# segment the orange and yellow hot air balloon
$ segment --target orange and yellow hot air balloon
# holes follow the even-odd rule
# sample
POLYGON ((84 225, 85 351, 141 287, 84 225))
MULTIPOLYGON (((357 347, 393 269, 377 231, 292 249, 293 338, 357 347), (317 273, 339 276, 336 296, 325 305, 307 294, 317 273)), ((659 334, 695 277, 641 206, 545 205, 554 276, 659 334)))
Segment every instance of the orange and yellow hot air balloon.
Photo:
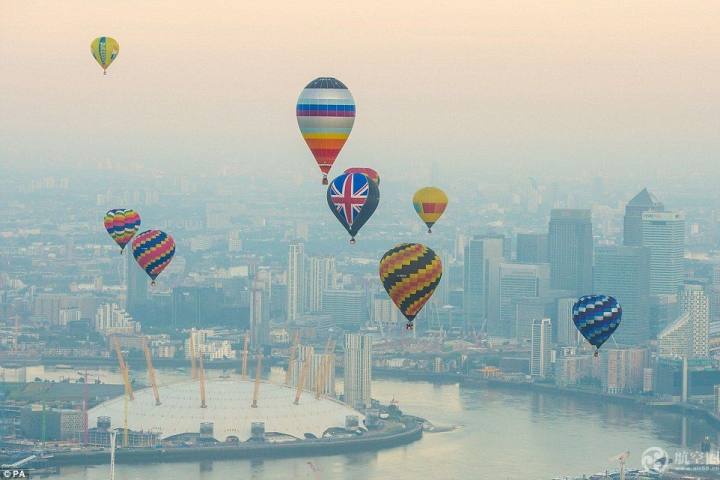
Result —
POLYGON ((432 233, 431 229, 435 222, 441 217, 447 206, 448 201, 448 197, 441 189, 434 187, 425 187, 418 190, 413 197, 413 203, 415 210, 428 227, 428 233, 432 233))

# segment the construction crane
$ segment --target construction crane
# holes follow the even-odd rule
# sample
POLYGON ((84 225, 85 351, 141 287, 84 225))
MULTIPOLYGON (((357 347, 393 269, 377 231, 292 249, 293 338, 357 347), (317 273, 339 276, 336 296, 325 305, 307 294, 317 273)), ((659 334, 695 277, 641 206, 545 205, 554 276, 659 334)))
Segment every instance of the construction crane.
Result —
POLYGON ((143 333, 142 338, 143 344, 143 348, 145 355, 148 371, 153 389, 154 394, 156 402, 156 405, 161 405, 158 388, 153 368, 149 349, 147 343, 146 337, 143 333))
MULTIPOLYGON (((83 439, 86 446, 88 443, 88 418, 89 398, 88 383, 89 374, 86 368, 84 373, 80 372, 76 372, 82 377, 84 377, 84 383, 85 381, 84 390, 84 437, 83 439)), ((98 371, 98 377, 101 375, 98 371)))
POLYGON ((299 332, 296 332, 295 340, 292 347, 289 361, 288 368, 286 372, 285 384, 289 386, 291 378, 291 373, 295 356, 299 338, 299 332))
POLYGON ((302 392, 303 386, 305 379, 309 363, 310 358, 313 353, 313 347, 309 347, 306 353, 305 359, 301 373, 301 374, 297 388, 296 395, 294 403, 295 405, 299 405, 299 399, 302 392))
POLYGON ((132 390, 129 378, 128 368, 125 363, 123 359, 122 353, 118 342, 116 337, 113 337, 115 347, 121 372, 125 385, 130 400, 134 400, 134 396, 132 390))
POLYGON ((631 455, 629 451, 617 455, 608 459, 608 461, 612 462, 619 461, 621 467, 620 472, 620 480, 625 480, 625 465, 627 458, 631 455))
POLYGON ((197 378, 196 366, 195 359, 195 353, 194 338, 193 331, 191 331, 189 341, 190 354, 191 364, 191 377, 194 382, 197 378))
POLYGON ((252 407, 257 409, 257 402, 259 391, 261 373, 262 347, 258 354, 258 361, 256 374, 254 388, 253 398, 253 402, 252 407))
POLYGON ((202 352, 200 352, 199 359, 199 374, 200 382, 201 404, 201 408, 207 408, 206 402, 205 389, 205 377, 203 363, 203 357, 202 352))
POLYGON ((314 385, 313 386, 313 390, 319 391, 319 387, 321 378, 323 374, 325 364, 327 355, 330 345, 331 337, 329 337, 325 347, 324 352, 321 358, 318 371, 316 372, 314 385))
POLYGON ((317 388, 316 399, 319 400, 320 396, 324 391, 328 374, 332 365, 332 362, 334 358, 334 352, 337 342, 334 342, 329 356, 328 357, 323 370, 322 379, 320 384, 320 388, 317 388))
POLYGON ((244 348, 243 352, 242 367, 242 374, 241 379, 244 380, 246 379, 246 371, 247 363, 248 351, 249 331, 246 331, 245 334, 244 348))

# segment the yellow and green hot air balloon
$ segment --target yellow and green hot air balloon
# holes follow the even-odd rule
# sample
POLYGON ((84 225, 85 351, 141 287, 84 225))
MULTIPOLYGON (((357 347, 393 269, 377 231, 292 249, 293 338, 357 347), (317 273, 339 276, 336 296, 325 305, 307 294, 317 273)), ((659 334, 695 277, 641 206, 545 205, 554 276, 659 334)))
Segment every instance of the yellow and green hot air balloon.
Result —
POLYGON ((415 210, 428 227, 428 233, 432 233, 431 229, 434 224, 442 215, 446 208, 448 201, 448 197, 441 189, 434 187, 425 187, 420 189, 414 194, 413 203, 415 210))
POLYGON ((105 74, 108 67, 114 60, 119 52, 119 45, 117 41, 109 37, 97 37, 91 44, 91 52, 94 58, 103 69, 105 74))

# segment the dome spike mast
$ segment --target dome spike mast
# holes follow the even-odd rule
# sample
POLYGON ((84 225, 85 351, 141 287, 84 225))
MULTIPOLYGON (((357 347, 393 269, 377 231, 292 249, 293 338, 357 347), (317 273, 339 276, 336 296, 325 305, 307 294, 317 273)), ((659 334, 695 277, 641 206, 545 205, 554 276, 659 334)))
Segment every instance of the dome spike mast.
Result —
POLYGON ((255 380, 252 408, 256 408, 258 407, 257 403, 259 392, 261 373, 262 351, 260 347, 258 355, 258 361, 255 380))
POLYGON ((310 357, 313 353, 313 347, 309 347, 306 353, 305 359, 303 367, 297 388, 295 400, 293 405, 299 405, 299 401, 303 388, 303 386, 307 372, 310 357))

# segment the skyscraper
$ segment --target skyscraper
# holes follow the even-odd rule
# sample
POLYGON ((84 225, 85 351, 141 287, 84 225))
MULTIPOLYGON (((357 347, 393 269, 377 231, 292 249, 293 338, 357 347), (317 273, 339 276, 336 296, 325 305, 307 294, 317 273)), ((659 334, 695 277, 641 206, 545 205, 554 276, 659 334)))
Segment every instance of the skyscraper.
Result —
POLYGON ((518 233, 516 241, 516 263, 526 264, 547 263, 548 239, 548 234, 532 233, 518 233))
POLYGON ((622 307, 622 317, 620 325, 611 338, 618 343, 630 346, 635 346, 646 343, 649 338, 650 267, 650 248, 637 246, 605 246, 596 248, 595 253, 594 285, 595 291, 616 298, 622 307))
POLYGON ((308 296, 307 309, 311 312, 317 312, 322 310, 322 303, 323 291, 328 289, 332 290, 337 289, 337 285, 335 277, 336 270, 334 257, 322 257, 313 255, 308 258, 308 286, 307 290, 308 296))
POLYGON ((294 323, 299 315, 305 312, 306 289, 305 266, 305 252, 304 243, 289 245, 287 285, 287 322, 294 323))
POLYGON ((250 303, 250 342, 253 347, 266 343, 267 337, 269 335, 270 303, 272 278, 269 270, 263 269, 256 272, 251 282, 250 303))
POLYGON ((148 277, 144 270, 139 266, 130 249, 125 252, 125 266, 126 292, 127 296, 126 303, 126 311, 131 315, 137 317, 138 314, 148 301, 148 277))
POLYGON ((335 323, 343 328, 360 326, 369 320, 369 307, 366 295, 362 290, 326 290, 323 292, 322 309, 323 314, 330 315, 335 323))
POLYGON ((533 321, 532 329, 531 352, 531 375, 546 378, 550 373, 550 350, 552 330, 551 329, 551 321, 548 317, 543 319, 537 319, 533 321))
POLYGON ((655 213, 660 212, 664 212, 664 206, 654 195, 650 194, 646 188, 645 188, 630 200, 626 206, 624 218, 623 243, 624 246, 642 246, 642 213, 649 212, 655 213))
POLYGON ((356 334, 345 334, 345 341, 344 389, 345 402, 353 407, 368 408, 372 407, 371 396, 372 358, 372 343, 370 335, 356 334))
POLYGON ((306 358, 309 356, 308 363, 308 368, 305 375, 303 388, 307 390, 317 391, 324 378, 325 381, 321 389, 322 393, 334 397, 336 393, 335 390, 335 357, 330 355, 331 351, 324 354, 324 350, 318 352, 311 346, 299 346, 297 356, 291 367, 291 376, 290 385, 294 387, 298 386, 306 358))
POLYGON ((572 311, 577 298, 572 297, 570 298, 562 298, 558 299, 557 316, 557 340, 556 338, 557 343, 564 345, 578 345, 580 341, 580 334, 574 323, 572 311))
POLYGON ((709 354, 709 298, 701 285, 691 284, 685 284, 678 289, 678 303, 681 314, 689 314, 691 317, 691 351, 690 356, 695 357, 707 357, 709 354))
POLYGON ((549 265, 545 264, 532 265, 518 264, 508 264, 502 263, 500 267, 500 308, 501 312, 499 326, 495 319, 488 319, 488 331, 495 335, 502 336, 506 338, 515 338, 517 333, 517 318, 513 303, 513 299, 524 297, 538 298, 546 295, 549 287, 549 265))
POLYGON ((548 244, 548 258, 550 265, 550 288, 556 290, 569 290, 575 292, 579 295, 591 294, 592 286, 593 245, 591 214, 591 210, 584 210, 552 209, 549 223, 548 244))
POLYGON ((651 295, 664 294, 675 294, 684 281, 684 272, 685 216, 683 212, 646 213, 642 213, 642 245, 651 247, 650 286, 651 295))
POLYGON ((503 259, 503 238, 491 237, 476 236, 464 247, 463 296, 463 326, 471 331, 473 328, 480 329, 489 318, 496 320, 500 318, 499 305, 499 266, 503 259))

